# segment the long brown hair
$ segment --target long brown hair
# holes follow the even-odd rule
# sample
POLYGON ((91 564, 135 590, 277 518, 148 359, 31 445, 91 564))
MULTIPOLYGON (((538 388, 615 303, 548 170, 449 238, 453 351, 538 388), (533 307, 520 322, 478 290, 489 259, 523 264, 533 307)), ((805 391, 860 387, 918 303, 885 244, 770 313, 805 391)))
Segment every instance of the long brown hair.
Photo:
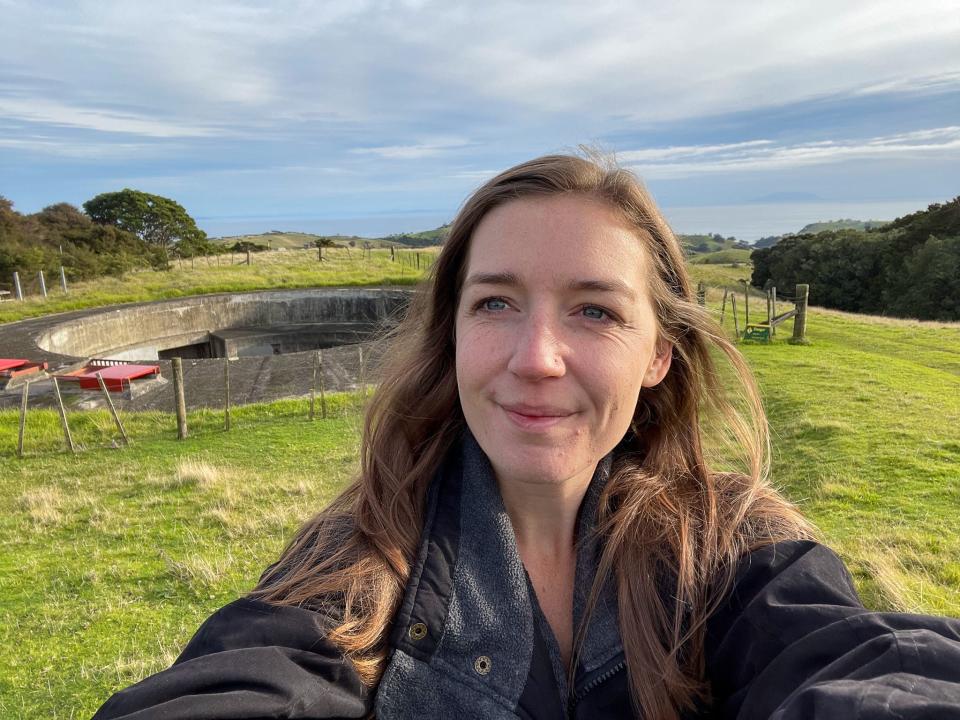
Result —
POLYGON ((642 391, 629 432, 601 498, 597 529, 603 539, 600 566, 587 607, 595 603, 603 577, 614 576, 618 588, 620 624, 634 703, 646 718, 669 719, 707 698, 703 653, 705 624, 728 588, 737 559, 753 548, 778 540, 811 536, 807 522, 767 482, 769 446, 766 422, 757 388, 743 358, 695 299, 678 241, 635 175, 603 159, 553 154, 524 163, 491 178, 466 201, 454 221, 428 280, 416 290, 405 317, 393 334, 379 386, 366 413, 361 446, 361 470, 355 481, 328 507, 301 528, 276 565, 262 578, 253 595, 272 603, 313 605, 328 613, 329 638, 351 659, 364 681, 374 686, 385 668, 390 624, 399 605, 420 538, 426 488, 464 426, 455 377, 454 324, 471 238, 479 222, 493 208, 519 198, 575 193, 601 200, 620 213, 634 229, 652 262, 651 293, 663 339, 673 345, 672 367, 660 385, 642 391), (716 365, 715 356, 726 358, 723 368, 716 365))

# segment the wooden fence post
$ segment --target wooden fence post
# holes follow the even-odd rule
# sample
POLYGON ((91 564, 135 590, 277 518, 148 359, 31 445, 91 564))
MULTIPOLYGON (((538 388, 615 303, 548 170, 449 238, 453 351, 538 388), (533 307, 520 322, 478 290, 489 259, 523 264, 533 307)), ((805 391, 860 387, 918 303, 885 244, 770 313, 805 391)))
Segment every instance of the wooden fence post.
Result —
POLYGON ((697 288, 697 301, 700 306, 705 306, 705 301, 706 287, 704 281, 699 281, 697 288))
POLYGON ((102 377, 101 372, 96 372, 98 383, 105 398, 109 410, 125 446, 129 446, 129 440, 114 405, 108 389, 102 377))
POLYGON ((26 382, 22 388, 20 409, 17 454, 21 459, 23 456, 24 438, 25 424, 28 406, 29 389, 30 383, 26 382))
POLYGON ((743 281, 744 285, 745 297, 745 326, 749 326, 749 285, 747 281, 743 281))
POLYGON ((732 313, 734 321, 735 331, 735 335, 739 341, 740 335, 739 326, 739 322, 736 305, 736 295, 731 293, 731 303, 732 313))
POLYGON ((42 295, 45 299, 47 296, 47 289, 45 280, 43 270, 39 270, 38 275, 39 283, 42 295))
POLYGON ((60 391, 58 380, 54 375, 53 380, 54 393, 57 403, 65 439, 67 445, 71 453, 76 453, 76 448, 69 427, 65 408, 60 391))
POLYGON ((772 340, 773 336, 773 323, 772 302, 772 298, 770 290, 768 288, 766 295, 767 317, 767 325, 769 329, 768 331, 769 335, 769 339, 772 340))
POLYGON ((805 334, 807 306, 808 302, 809 288, 809 284, 798 284, 795 291, 796 303, 796 315, 794 316, 793 335, 789 342, 792 344, 808 344, 805 334))
POLYGON ((67 279, 66 278, 64 266, 60 266, 59 275, 60 273, 60 282, 63 293, 66 294, 68 293, 67 279))
POLYGON ((725 287, 722 301, 720 317, 719 323, 722 328, 725 312, 725 307, 727 302, 728 292, 729 292, 725 287))
MULTIPOLYGON (((772 286, 770 290, 771 294, 772 314, 775 319, 777 316, 777 294, 776 287, 772 286)), ((775 337, 776 334, 775 329, 771 323, 771 337, 775 337)))
POLYGON ((246 251, 246 257, 245 264, 249 266, 251 263, 251 256, 250 251, 248 248, 246 251))
POLYGON ((22 287, 20 279, 19 272, 14 271, 13 276, 15 296, 16 300, 21 301, 23 300, 23 294, 22 287))
POLYGON ((367 395, 366 374, 365 357, 362 345, 358 345, 360 369, 361 391, 362 397, 365 401, 367 395))
POLYGON ((224 430, 228 432, 231 428, 231 409, 230 386, 230 361, 228 357, 224 357, 224 430))
POLYGON ((322 350, 318 350, 317 354, 318 370, 318 378, 321 403, 321 415, 322 419, 327 419, 327 407, 325 395, 325 386, 323 372, 323 361, 322 350))
POLYGON ((312 370, 311 389, 309 411, 309 418, 311 421, 315 419, 315 409, 316 393, 318 374, 319 357, 320 351, 315 352, 312 370))
POLYGON ((172 358, 173 381, 178 432, 178 440, 183 440, 187 438, 188 434, 185 401, 182 360, 179 356, 172 358))

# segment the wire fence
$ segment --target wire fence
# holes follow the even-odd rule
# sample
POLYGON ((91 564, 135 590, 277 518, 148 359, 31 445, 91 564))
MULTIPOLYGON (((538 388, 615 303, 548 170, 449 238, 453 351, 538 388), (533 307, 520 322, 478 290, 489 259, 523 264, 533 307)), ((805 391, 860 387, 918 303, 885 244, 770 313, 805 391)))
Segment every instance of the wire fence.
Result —
MULTIPOLYGON (((207 270, 216 271, 239 270, 244 266, 254 268, 259 266, 276 269, 287 268, 302 270, 325 270, 331 265, 348 270, 362 268, 378 262, 385 263, 399 271, 401 276, 408 271, 412 274, 428 272, 435 260, 436 252, 427 249, 399 248, 394 246, 385 247, 343 246, 316 248, 279 248, 271 250, 236 252, 227 251, 222 253, 187 257, 171 255, 167 270, 172 282, 176 282, 177 275, 188 271, 207 270)), ((35 271, 16 269, 4 277, 0 277, 0 302, 13 302, 20 301, 41 302, 45 299, 62 297, 74 290, 70 267, 35 271)), ((97 282, 94 277, 83 283, 97 282)))
POLYGON ((6 397, 16 399, 16 405, 0 411, 0 456, 30 457, 64 451, 73 453, 107 448, 122 449, 134 442, 164 438, 185 440, 192 437, 240 431, 259 423, 297 419, 308 422, 340 419, 358 411, 371 394, 379 353, 370 343, 285 355, 280 363, 242 362, 249 359, 175 359, 156 363, 153 367, 163 370, 146 378, 121 379, 124 370, 148 367, 140 363, 101 359, 85 360, 83 377, 97 379, 83 387, 77 381, 80 376, 61 371, 23 379, 5 390, 6 397), (102 377, 109 373, 110 388, 102 377), (284 372, 270 377, 280 366, 284 372))
MULTIPOLYGON (((11 382, 6 389, 4 446, 0 455, 15 454, 20 457, 63 449, 77 453, 85 448, 127 447, 126 422, 137 428, 128 435, 133 439, 174 434, 182 440, 198 432, 231 432, 244 423, 273 420, 279 416, 298 417, 308 421, 323 420, 364 403, 374 385, 383 347, 377 342, 362 342, 352 345, 298 352, 257 359, 197 358, 173 358, 156 362, 160 377, 120 379, 120 392, 101 381, 81 389, 62 372, 11 382), (33 434, 27 420, 32 410, 55 410, 64 433, 61 445, 52 440, 49 428, 33 434), (72 443, 69 427, 74 424, 86 429, 79 435, 96 439, 72 443)), ((732 330, 736 342, 754 340, 773 341, 778 325, 791 317, 794 322, 793 340, 805 341, 806 286, 799 286, 793 296, 785 296, 773 289, 766 292, 700 284, 697 296, 726 332, 732 330)), ((123 361, 89 358, 82 363, 90 375, 119 364, 123 361)), ((393 253, 395 261, 415 266, 417 253, 393 253)), ((52 423, 50 415, 41 422, 52 423)))

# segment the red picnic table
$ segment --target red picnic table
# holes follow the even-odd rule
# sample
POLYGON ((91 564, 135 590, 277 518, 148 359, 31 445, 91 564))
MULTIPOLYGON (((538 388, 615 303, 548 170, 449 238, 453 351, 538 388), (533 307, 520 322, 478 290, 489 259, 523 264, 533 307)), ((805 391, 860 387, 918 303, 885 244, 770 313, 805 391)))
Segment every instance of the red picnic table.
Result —
POLYGON ((55 376, 59 379, 79 383, 80 389, 95 390, 100 388, 97 378, 97 372, 101 375, 108 390, 112 392, 123 392, 133 380, 158 376, 160 369, 158 365, 119 364, 106 366, 88 365, 76 370, 55 376))
POLYGON ((22 375, 26 375, 39 372, 47 369, 47 362, 32 362, 26 359, 22 359, 0 358, 0 378, 9 380, 22 375))

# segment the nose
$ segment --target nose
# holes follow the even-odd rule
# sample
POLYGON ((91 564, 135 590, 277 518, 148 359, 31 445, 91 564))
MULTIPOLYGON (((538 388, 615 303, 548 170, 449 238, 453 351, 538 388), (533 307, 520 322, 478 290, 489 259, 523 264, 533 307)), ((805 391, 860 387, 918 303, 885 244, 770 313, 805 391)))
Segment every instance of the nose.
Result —
POLYGON ((547 319, 530 317, 518 330, 507 369, 518 377, 529 380, 536 380, 552 377, 560 377, 565 373, 564 346, 555 329, 547 319))

